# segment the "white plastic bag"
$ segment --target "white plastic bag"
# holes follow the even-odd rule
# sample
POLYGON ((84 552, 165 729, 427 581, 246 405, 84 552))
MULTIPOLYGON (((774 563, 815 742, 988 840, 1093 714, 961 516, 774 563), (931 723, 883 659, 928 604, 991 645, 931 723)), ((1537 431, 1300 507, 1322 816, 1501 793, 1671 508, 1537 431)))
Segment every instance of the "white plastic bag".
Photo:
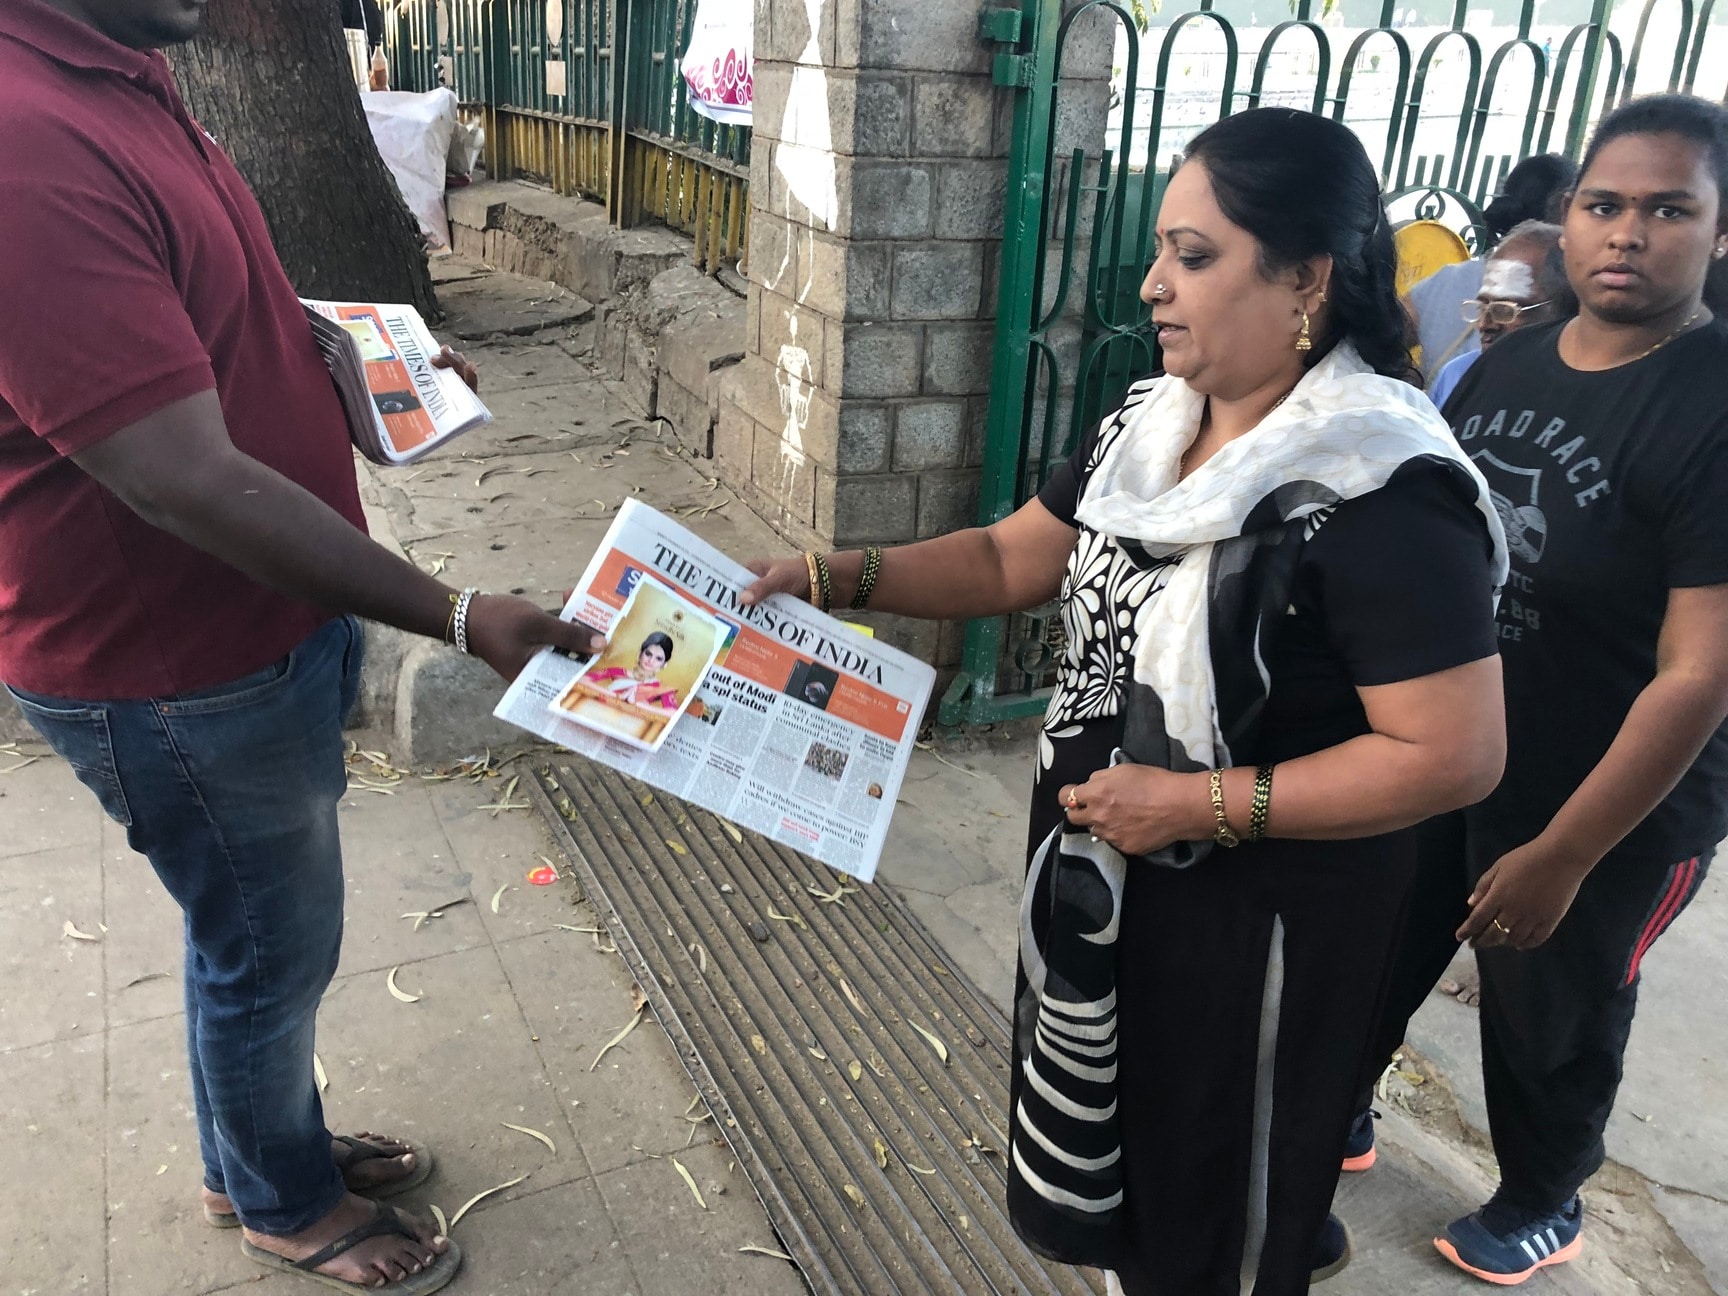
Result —
POLYGON ((457 121, 457 96, 447 88, 441 88, 424 94, 395 91, 362 93, 361 98, 376 145, 434 250, 443 250, 451 244, 444 200, 447 170, 457 121))
POLYGON ((679 66, 688 86, 690 107, 696 112, 723 124, 748 125, 752 122, 754 0, 697 0, 690 44, 679 66))
POLYGON ((447 162, 448 175, 469 179, 483 152, 485 139, 484 129, 480 124, 458 121, 454 127, 447 162))

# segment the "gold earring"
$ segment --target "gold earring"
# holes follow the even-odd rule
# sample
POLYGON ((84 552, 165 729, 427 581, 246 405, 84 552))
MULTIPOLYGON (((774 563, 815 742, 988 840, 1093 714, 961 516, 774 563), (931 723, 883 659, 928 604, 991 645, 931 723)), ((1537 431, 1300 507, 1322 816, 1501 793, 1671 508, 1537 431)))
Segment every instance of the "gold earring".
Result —
POLYGON ((1312 343, 1310 331, 1310 319, 1308 313, 1303 310, 1301 328, 1295 342, 1295 349, 1299 352, 1309 352, 1312 348, 1312 343))

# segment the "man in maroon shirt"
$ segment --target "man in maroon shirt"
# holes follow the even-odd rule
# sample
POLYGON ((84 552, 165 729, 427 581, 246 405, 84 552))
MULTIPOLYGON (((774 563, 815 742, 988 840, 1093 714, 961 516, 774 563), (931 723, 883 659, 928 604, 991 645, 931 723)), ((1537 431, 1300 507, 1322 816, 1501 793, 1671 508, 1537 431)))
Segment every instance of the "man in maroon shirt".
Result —
POLYGON ((338 963, 344 898, 336 809, 345 787, 341 725, 358 683, 361 616, 462 645, 510 678, 544 645, 589 652, 599 637, 520 600, 453 592, 365 536, 343 412, 254 200, 226 156, 187 114, 157 48, 195 35, 204 0, 0 0, 0 489, 0 680, 150 862, 187 917, 186 995, 190 1065, 203 1157, 206 1212, 214 1223, 241 1223, 249 1255, 379 1290, 431 1292, 450 1280, 461 1256, 426 1224, 369 1201, 425 1176, 429 1155, 393 1141, 332 1142, 311 1069, 315 1009, 338 963))

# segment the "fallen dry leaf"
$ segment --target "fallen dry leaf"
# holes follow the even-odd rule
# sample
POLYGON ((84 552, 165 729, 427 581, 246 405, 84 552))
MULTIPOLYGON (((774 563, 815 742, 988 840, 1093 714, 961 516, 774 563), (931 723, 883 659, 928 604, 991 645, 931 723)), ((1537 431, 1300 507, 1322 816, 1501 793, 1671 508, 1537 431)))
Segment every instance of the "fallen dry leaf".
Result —
POLYGON ((486 1198, 515 1186, 526 1180, 530 1176, 526 1174, 478 1193, 461 1206, 450 1219, 448 1227, 443 1231, 448 1235, 471 1208, 486 1198))
POLYGON ((506 1122, 499 1122, 503 1127, 531 1137, 539 1141, 555 1154, 557 1150, 554 1141, 548 1136, 539 1130, 506 1122))
POLYGON ((842 977, 840 984, 844 994, 854 1009, 861 1014, 865 1014, 866 1010, 861 999, 846 980, 842 977))
POLYGON ((751 1043, 759 1055, 765 1055, 767 1050, 766 1042, 763 1036, 759 1034, 753 1034, 751 1037, 751 1043))
POLYGON ((387 974, 387 986, 392 996, 400 1002, 409 1003, 418 1002, 422 996, 404 991, 397 986, 396 979, 399 967, 392 967, 387 974))
POLYGON ((914 1165, 909 1162, 905 1162, 908 1169, 915 1173, 926 1176, 934 1175, 936 1172, 935 1168, 925 1168, 914 1165))
POLYGON ((949 1054, 946 1046, 941 1039, 915 1022, 909 1023, 924 1037, 939 1057, 945 1066, 949 1064, 949 1054))
POLYGON ((854 1082, 860 1082, 862 1077, 863 1069, 861 1064, 856 1060, 849 1064, 848 1071, 851 1077, 854 1082))
POLYGON ((500 914, 500 902, 502 897, 507 890, 511 889, 508 883, 499 887, 491 899, 490 905, 492 913, 496 914, 500 914))
POLYGON ((319 1056, 315 1051, 313 1059, 313 1064, 316 1082, 320 1093, 326 1092, 330 1086, 326 1071, 319 1056))
POLYGON ((863 1208, 866 1204, 866 1199, 863 1193, 852 1184, 844 1184, 843 1189, 846 1195, 856 1207, 863 1208))
POLYGON ((677 855, 681 857, 687 856, 689 853, 686 847, 681 843, 671 838, 664 838, 665 844, 677 855))
POLYGON ((753 1245, 745 1245, 738 1249, 739 1253, 761 1255, 785 1261, 791 1262, 793 1258, 784 1252, 764 1247, 753 1245))
POLYGON ((427 1206, 438 1227, 438 1236, 446 1236, 450 1227, 441 1208, 434 1204, 427 1206))
POLYGON ((632 987, 631 999, 632 1011, 641 1012, 647 1005, 647 997, 645 991, 638 985, 632 987))
POLYGON ((674 1156, 670 1162, 688 1186, 699 1206, 705 1211, 709 1209, 694 1179, 690 1173, 674 1156))
POLYGON ((767 916, 771 919, 778 921, 792 923, 804 929, 809 930, 807 925, 800 915, 795 914, 789 915, 784 915, 777 912, 771 905, 767 910, 767 916))
POLYGON ((958 771, 976 779, 981 779, 985 776, 975 771, 968 769, 948 759, 935 750, 933 744, 925 742, 919 742, 914 745, 919 749, 927 752, 940 762, 958 771))
POLYGON ((718 819, 719 823, 735 844, 742 844, 743 839, 740 830, 729 821, 724 819, 718 819))
POLYGON ((888 1150, 879 1137, 873 1140, 873 1148, 878 1167, 886 1170, 888 1161, 888 1150))
POLYGON ((81 931, 71 920, 66 920, 63 925, 63 932, 65 936, 75 940, 87 942, 99 942, 102 937, 81 931))
POLYGON ((637 1008, 635 1014, 627 1025, 602 1048, 589 1068, 590 1072, 594 1071, 607 1053, 623 1041, 642 1019, 644 1008, 637 1008))

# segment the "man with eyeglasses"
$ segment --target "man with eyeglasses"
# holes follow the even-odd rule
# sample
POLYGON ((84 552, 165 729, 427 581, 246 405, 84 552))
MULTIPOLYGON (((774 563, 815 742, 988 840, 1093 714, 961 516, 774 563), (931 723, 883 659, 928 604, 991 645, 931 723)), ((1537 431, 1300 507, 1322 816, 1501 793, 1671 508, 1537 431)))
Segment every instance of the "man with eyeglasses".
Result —
POLYGON ((1505 334, 1519 328, 1567 318, 1576 311, 1576 298, 1566 279, 1559 251, 1560 226, 1531 220, 1513 228, 1485 264, 1481 289, 1475 297, 1462 302, 1462 320, 1476 326, 1480 349, 1449 359, 1435 378, 1430 395, 1435 404, 1442 408, 1464 374, 1486 349, 1505 334))

